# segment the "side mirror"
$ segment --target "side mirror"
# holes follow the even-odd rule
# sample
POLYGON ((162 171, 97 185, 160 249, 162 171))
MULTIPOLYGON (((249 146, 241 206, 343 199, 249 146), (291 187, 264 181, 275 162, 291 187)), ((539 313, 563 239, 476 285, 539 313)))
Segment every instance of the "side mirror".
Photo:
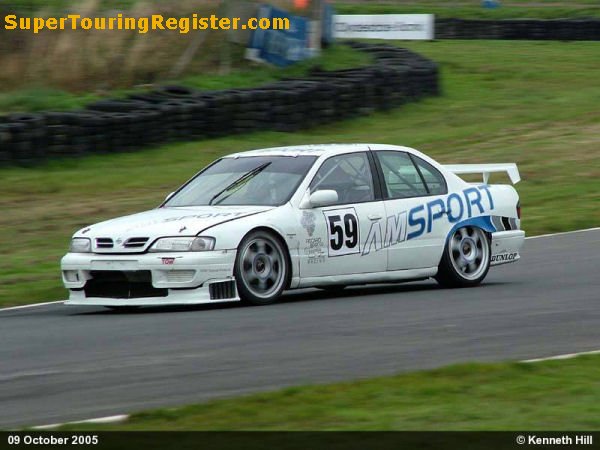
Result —
POLYGON ((338 193, 334 190, 320 190, 311 194, 309 199, 311 207, 323 207, 332 205, 338 203, 338 193))
POLYGON ((176 192, 172 192, 168 194, 165 199, 165 202, 172 198, 175 193, 176 192))

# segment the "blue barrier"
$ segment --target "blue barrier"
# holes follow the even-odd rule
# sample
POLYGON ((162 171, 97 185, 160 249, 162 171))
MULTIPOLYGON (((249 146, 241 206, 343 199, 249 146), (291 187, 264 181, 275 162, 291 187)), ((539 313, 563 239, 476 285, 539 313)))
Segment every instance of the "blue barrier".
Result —
POLYGON ((307 43, 309 38, 308 31, 309 26, 308 20, 302 17, 292 15, 285 11, 268 5, 262 5, 259 10, 258 19, 265 18, 270 19, 272 25, 275 18, 287 18, 291 26, 286 30, 279 30, 269 29, 265 30, 259 29, 253 31, 249 46, 249 56, 253 59, 258 59, 279 66, 286 66, 310 57, 311 53, 307 43))

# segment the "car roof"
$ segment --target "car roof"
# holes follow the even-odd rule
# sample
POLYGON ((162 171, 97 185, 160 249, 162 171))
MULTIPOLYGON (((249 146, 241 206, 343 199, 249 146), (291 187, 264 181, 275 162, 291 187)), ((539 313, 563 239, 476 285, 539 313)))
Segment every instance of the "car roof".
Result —
POLYGON ((408 147, 380 144, 352 143, 350 144, 317 144, 293 146, 278 147, 259 149, 236 153, 225 156, 225 158, 234 158, 258 156, 288 156, 293 157, 302 155, 313 156, 327 156, 371 150, 387 150, 406 151, 416 153, 420 153, 413 149, 408 147))

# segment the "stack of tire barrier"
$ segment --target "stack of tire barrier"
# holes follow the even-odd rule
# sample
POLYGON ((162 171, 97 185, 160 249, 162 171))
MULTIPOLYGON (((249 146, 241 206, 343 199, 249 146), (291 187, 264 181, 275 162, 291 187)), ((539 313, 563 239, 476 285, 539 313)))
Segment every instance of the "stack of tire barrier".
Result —
POLYGON ((600 20, 596 19, 577 20, 573 19, 548 20, 534 19, 495 20, 435 19, 435 39, 497 39, 530 40, 600 40, 600 20))
POLYGON ((90 105, 84 110, 11 115, 0 118, 0 165, 27 165, 52 157, 72 157, 90 154, 133 150, 167 142, 191 140, 242 133, 259 130, 292 131, 354 116, 368 114, 376 110, 385 110, 438 92, 438 69, 435 63, 411 51, 387 45, 372 45, 360 43, 348 43, 355 48, 373 55, 374 64, 350 70, 328 71, 313 69, 307 77, 299 79, 285 79, 255 88, 211 91, 200 91, 179 86, 167 86, 123 99, 103 100, 90 105))

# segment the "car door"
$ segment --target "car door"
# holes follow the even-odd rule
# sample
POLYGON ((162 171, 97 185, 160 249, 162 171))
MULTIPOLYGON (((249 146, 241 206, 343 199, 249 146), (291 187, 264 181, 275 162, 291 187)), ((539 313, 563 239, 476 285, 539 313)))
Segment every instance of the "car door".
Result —
POLYGON ((304 232, 300 237, 300 273, 302 278, 379 272, 387 270, 387 258, 383 252, 369 251, 369 248, 381 247, 381 235, 370 235, 371 224, 385 217, 385 209, 379 188, 379 183, 375 183, 372 168, 373 163, 372 156, 367 152, 355 152, 331 157, 324 161, 311 182, 309 189, 311 194, 319 190, 334 190, 338 196, 338 201, 328 206, 299 210, 300 220, 304 232))
POLYGON ((383 236, 383 247, 388 249, 388 270, 401 270, 433 267, 438 264, 449 228, 448 220, 445 214, 444 199, 447 192, 447 186, 443 175, 430 164, 414 155, 401 151, 381 150, 373 152, 383 184, 382 190, 386 212, 386 219, 378 222, 383 236))

